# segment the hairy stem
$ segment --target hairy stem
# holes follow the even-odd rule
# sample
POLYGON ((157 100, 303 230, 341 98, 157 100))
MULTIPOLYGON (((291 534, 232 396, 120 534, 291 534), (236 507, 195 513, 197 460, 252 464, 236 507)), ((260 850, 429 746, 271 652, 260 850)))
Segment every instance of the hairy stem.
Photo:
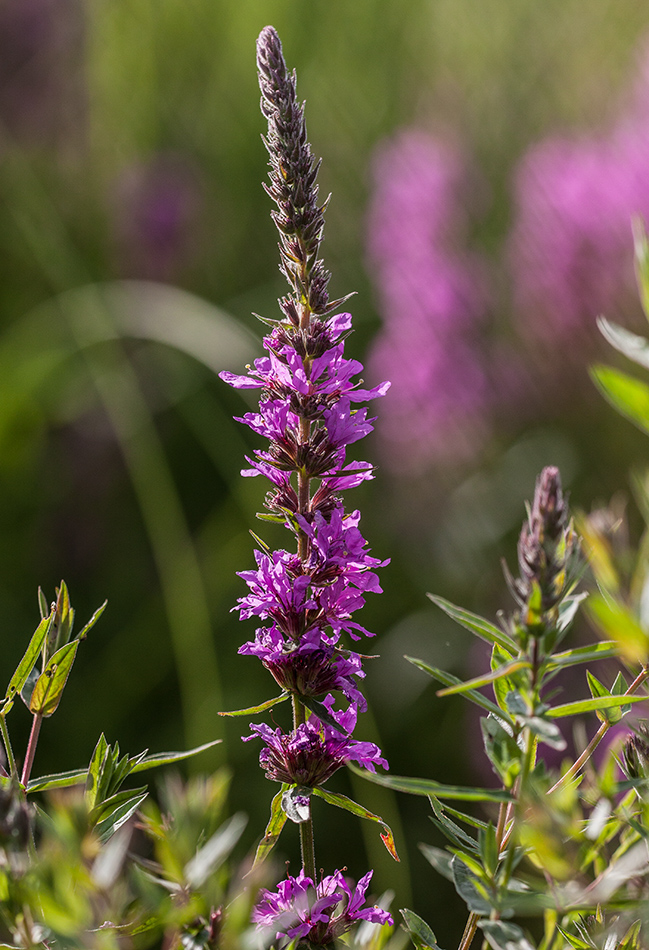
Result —
MULTIPOLYGON (((578 758, 560 779, 549 790, 547 794, 551 794, 561 788, 579 773, 583 767, 588 761, 610 728, 612 724, 603 721, 595 735, 578 758)), ((631 695, 637 691, 649 677, 649 666, 646 665, 637 676, 627 689, 624 695, 631 695)))

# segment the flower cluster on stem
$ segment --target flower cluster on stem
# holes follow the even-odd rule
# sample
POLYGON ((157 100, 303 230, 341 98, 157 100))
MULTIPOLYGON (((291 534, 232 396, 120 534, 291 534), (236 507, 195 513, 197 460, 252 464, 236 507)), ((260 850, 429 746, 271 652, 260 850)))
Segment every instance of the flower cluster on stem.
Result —
MULTIPOLYGON (((257 54, 262 112, 268 121, 269 184, 265 189, 278 207, 271 213, 279 232, 280 269, 292 290, 279 300, 281 319, 263 321, 271 327, 263 342, 266 353, 243 375, 221 373, 223 379, 237 389, 260 389, 259 408, 238 419, 267 441, 267 447, 255 451, 243 476, 264 476, 272 486, 265 499, 265 519, 283 523, 292 536, 291 549, 270 550, 260 542, 254 569, 239 573, 249 589, 236 606, 241 618, 260 621, 254 639, 241 646, 240 653, 257 656, 293 702, 293 729, 289 732, 252 723, 251 731, 265 743, 259 758, 268 778, 307 791, 323 784, 339 767, 351 760, 371 770, 388 765, 375 744, 351 739, 358 712, 367 708, 358 684, 363 675, 361 656, 342 645, 343 634, 357 640, 370 633, 353 618, 370 592, 381 592, 376 569, 388 563, 372 557, 359 528, 360 513, 346 511, 340 493, 374 477, 371 464, 347 459, 347 448, 373 430, 367 408, 357 405, 385 394, 388 382, 366 390, 357 377, 363 366, 344 355, 344 340, 351 330, 351 315, 337 312, 346 299, 331 301, 326 290, 330 277, 319 256, 326 202, 318 202, 317 162, 307 141, 303 107, 296 98, 296 75, 288 73, 277 32, 267 26, 258 37, 257 54), (334 692, 342 693, 344 708, 336 709, 334 692)), ((307 816, 299 816, 303 866, 300 878, 289 878, 277 896, 267 895, 258 919, 263 925, 275 904, 284 912, 288 901, 302 923, 280 931, 321 946, 350 927, 356 918, 379 920, 378 911, 359 911, 370 876, 365 876, 352 896, 340 871, 317 885, 311 817, 307 816)))

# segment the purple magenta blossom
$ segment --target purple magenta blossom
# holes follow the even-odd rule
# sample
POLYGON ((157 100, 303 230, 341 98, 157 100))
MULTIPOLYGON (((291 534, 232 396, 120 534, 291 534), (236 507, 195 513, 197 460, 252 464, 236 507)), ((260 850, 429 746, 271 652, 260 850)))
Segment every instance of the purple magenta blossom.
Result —
POLYGON ((375 183, 368 224, 368 255, 378 290, 383 326, 375 341, 369 356, 370 376, 380 379, 387 374, 393 383, 378 426, 385 465, 399 472, 421 473, 434 464, 474 458, 489 431, 492 396, 481 335, 486 303, 484 264, 458 249, 466 224, 459 193, 468 183, 466 164, 457 150, 417 130, 405 130, 380 148, 374 166, 375 183))
POLYGON ((270 780, 311 788, 323 784, 346 762, 353 761, 372 772, 376 771, 376 764, 388 769, 388 764, 381 754, 381 750, 373 743, 354 740, 349 738, 356 724, 357 712, 355 705, 351 703, 347 710, 333 710, 334 697, 328 694, 323 704, 338 724, 339 729, 322 722, 313 714, 289 734, 285 734, 278 728, 274 730, 264 723, 251 725, 251 729, 267 743, 260 753, 260 763, 270 780))
POLYGON ((319 629, 314 629, 304 634, 299 643, 284 638, 277 627, 258 628, 255 640, 244 644, 239 650, 240 654, 257 656, 282 688, 306 697, 322 695, 333 690, 340 690, 349 701, 355 703, 359 711, 365 711, 367 704, 354 678, 364 678, 365 674, 358 654, 338 648, 323 641, 319 629))
POLYGON ((297 877, 289 876, 278 885, 277 893, 262 889, 260 901, 253 912, 253 920, 259 929, 268 928, 275 932, 277 938, 286 941, 297 939, 306 941, 315 946, 328 945, 345 933, 356 923, 361 920, 379 924, 394 924, 391 915, 377 906, 364 907, 365 897, 373 872, 369 872, 362 877, 355 888, 347 882, 340 870, 324 878, 316 885, 302 870, 297 877))

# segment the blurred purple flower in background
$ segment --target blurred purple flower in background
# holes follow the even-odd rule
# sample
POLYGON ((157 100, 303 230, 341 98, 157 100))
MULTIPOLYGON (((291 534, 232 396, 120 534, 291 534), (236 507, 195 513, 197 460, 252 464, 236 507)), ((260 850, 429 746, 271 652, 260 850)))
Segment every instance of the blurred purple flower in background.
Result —
POLYGON ((515 178, 515 221, 509 244, 516 320, 523 339, 556 353, 558 341, 585 342, 596 337, 595 317, 602 312, 614 317, 636 309, 631 221, 636 214, 649 220, 649 145, 647 63, 644 68, 645 81, 639 84, 635 102, 608 131, 590 135, 551 137, 532 147, 523 158, 515 178))
POLYGON ((190 265, 200 246, 201 189, 197 171, 185 156, 173 154, 158 154, 149 160, 125 169, 117 183, 112 197, 114 230, 119 270, 124 276, 169 282, 177 281, 185 267, 190 265))
POLYGON ((374 163, 374 189, 368 221, 368 257, 378 291, 383 327, 376 338, 368 360, 372 377, 392 379, 392 390, 387 398, 377 430, 382 442, 385 465, 401 473, 407 467, 412 475, 424 471, 432 461, 456 461, 474 457, 489 431, 490 387, 480 349, 481 324, 487 307, 483 263, 459 248, 468 221, 460 199, 468 177, 466 164, 457 150, 418 130, 404 130, 380 148, 374 163))

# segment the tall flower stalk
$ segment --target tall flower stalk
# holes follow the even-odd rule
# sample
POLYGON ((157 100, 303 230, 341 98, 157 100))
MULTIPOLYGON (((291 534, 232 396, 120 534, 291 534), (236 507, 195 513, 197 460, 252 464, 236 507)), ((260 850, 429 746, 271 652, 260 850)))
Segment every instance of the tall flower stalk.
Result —
POLYGON ((340 493, 374 477, 370 463, 347 460, 347 447, 371 432, 373 420, 359 404, 385 394, 388 382, 367 390, 356 379, 362 364, 344 357, 344 341, 351 330, 351 314, 337 312, 346 299, 330 300, 327 289, 330 277, 320 257, 326 202, 319 202, 317 179, 319 164, 308 144, 303 106, 297 101, 295 73, 288 72, 279 38, 273 27, 265 27, 257 41, 257 63, 261 93, 261 109, 268 122, 269 183, 264 187, 276 205, 271 214, 279 232, 280 268, 291 290, 279 300, 280 319, 263 321, 270 329, 263 342, 267 355, 255 361, 245 375, 220 374, 234 388, 261 390, 259 408, 238 419, 268 441, 268 447, 255 451, 243 476, 264 476, 271 484, 261 519, 282 523, 292 536, 291 550, 271 550, 258 538, 255 569, 240 573, 249 590, 236 606, 241 618, 261 621, 253 640, 241 646, 239 653, 257 656, 283 690, 279 698, 242 712, 258 712, 290 697, 293 711, 292 731, 252 723, 252 736, 265 743, 259 759, 268 779, 282 783, 271 808, 271 820, 259 853, 266 854, 288 818, 300 825, 302 869, 298 878, 289 877, 275 896, 267 892, 256 919, 260 926, 274 925, 280 940, 299 936, 318 946, 347 931, 359 918, 384 923, 390 916, 379 908, 360 909, 370 878, 367 874, 352 894, 339 871, 317 883, 310 799, 313 794, 381 823, 384 841, 395 855, 391 833, 382 820, 322 786, 338 768, 351 761, 369 770, 388 765, 375 744, 352 739, 358 713, 367 707, 358 682, 364 675, 360 655, 342 645, 345 633, 355 640, 372 635, 353 618, 369 592, 382 592, 375 569, 388 563, 372 557, 359 528, 360 513, 346 511, 340 493), (347 708, 335 708, 340 693, 347 708))

